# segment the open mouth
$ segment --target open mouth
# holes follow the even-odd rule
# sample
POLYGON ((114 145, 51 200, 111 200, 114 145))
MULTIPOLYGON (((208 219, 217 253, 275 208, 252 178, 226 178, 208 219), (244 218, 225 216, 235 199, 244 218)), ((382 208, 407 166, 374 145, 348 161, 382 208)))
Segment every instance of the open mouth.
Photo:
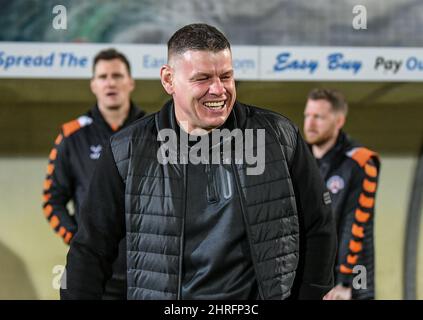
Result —
POLYGON ((116 92, 110 92, 105 95, 109 97, 113 97, 117 96, 117 93, 116 92))
POLYGON ((223 101, 212 101, 204 102, 203 105, 207 108, 211 110, 218 110, 223 109, 226 105, 226 100, 221 100, 223 101))

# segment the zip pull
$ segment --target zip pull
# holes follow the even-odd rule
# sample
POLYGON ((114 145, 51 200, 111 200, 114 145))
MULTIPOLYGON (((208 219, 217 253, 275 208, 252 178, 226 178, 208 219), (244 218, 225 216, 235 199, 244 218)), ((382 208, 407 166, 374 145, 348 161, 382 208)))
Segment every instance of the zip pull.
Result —
POLYGON ((219 172, 221 181, 222 191, 223 197, 227 200, 232 198, 232 181, 230 172, 227 170, 222 166, 219 167, 219 172))
POLYGON ((219 201, 219 198, 217 193, 215 181, 213 173, 211 169, 211 165, 208 163, 207 162, 205 169, 206 174, 207 172, 207 201, 210 203, 215 203, 219 201))

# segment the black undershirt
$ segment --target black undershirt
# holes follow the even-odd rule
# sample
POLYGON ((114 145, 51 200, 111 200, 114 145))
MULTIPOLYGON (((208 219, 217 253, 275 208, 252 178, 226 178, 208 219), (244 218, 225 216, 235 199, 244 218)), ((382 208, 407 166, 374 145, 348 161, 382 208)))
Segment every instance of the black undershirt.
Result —
POLYGON ((206 164, 195 164, 189 163, 187 169, 187 198, 185 218, 185 233, 182 287, 182 299, 257 299, 258 291, 238 195, 234 183, 233 175, 230 165, 206 164))

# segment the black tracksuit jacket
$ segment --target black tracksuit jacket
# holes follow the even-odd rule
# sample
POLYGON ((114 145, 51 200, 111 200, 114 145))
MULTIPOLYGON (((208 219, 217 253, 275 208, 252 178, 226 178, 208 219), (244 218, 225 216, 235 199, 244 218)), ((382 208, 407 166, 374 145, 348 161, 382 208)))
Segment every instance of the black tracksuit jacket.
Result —
POLYGON ((345 133, 341 131, 334 147, 325 154, 322 158, 317 160, 322 175, 331 194, 333 209, 337 225, 338 235, 338 251, 335 269, 335 282, 352 288, 353 299, 373 299, 375 290, 374 277, 375 262, 374 251, 374 225, 375 201, 380 165, 379 156, 374 152, 361 146, 349 138, 345 133), (355 288, 353 281, 354 276, 358 276, 356 281, 359 287, 355 288), (361 280, 366 276, 366 284, 361 280), (360 270, 359 265, 366 268, 360 270))
MULTIPOLYGON (((112 134, 146 114, 131 103, 129 114, 121 128, 112 129, 104 119, 96 104, 90 111, 76 119, 62 125, 61 131, 56 139, 55 144, 49 155, 49 161, 43 191, 43 206, 44 214, 54 231, 63 238, 65 243, 69 244, 77 230, 80 221, 79 210, 87 191, 90 179, 103 149, 108 142, 112 134), (73 209, 69 210, 67 206, 72 199, 73 209)), ((124 299, 126 295, 126 267, 125 244, 123 240, 120 245, 120 254, 114 265, 114 275, 107 285, 103 299, 124 299)))

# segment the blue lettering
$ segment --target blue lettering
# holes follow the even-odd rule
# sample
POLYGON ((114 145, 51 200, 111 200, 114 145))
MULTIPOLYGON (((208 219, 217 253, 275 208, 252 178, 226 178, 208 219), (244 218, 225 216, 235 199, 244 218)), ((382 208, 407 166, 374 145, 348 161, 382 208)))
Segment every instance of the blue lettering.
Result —
POLYGON ((341 53, 334 53, 329 55, 328 56, 328 69, 331 70, 337 70, 339 69, 348 71, 348 70, 352 69, 354 74, 355 74, 360 70, 362 66, 362 62, 358 61, 353 61, 343 60, 344 55, 341 53))
POLYGON ((42 57, 40 56, 37 57, 36 56, 34 60, 33 58, 33 65, 36 66, 41 66, 43 62, 42 57))
POLYGON ((147 69, 154 69, 159 68, 165 64, 166 64, 166 60, 163 58, 156 58, 150 55, 144 55, 143 58, 143 67, 147 69))
POLYGON ((86 57, 84 57, 79 60, 79 66, 83 68, 85 68, 87 66, 88 58, 86 57))
POLYGON ((49 67, 53 66, 54 62, 54 59, 55 55, 56 54, 52 53, 44 59, 44 66, 49 67))
POLYGON ((233 62, 233 66, 235 70, 240 70, 245 71, 249 69, 251 70, 256 68, 256 64, 254 60, 250 59, 246 59, 242 60, 238 59, 234 59, 233 62))
POLYGON ((52 53, 48 56, 45 57, 41 56, 23 56, 5 55, 5 51, 0 51, 0 65, 5 71, 12 67, 29 67, 48 66, 52 66, 54 61, 54 53, 52 53))
POLYGON ((273 68, 276 72, 290 69, 295 70, 308 70, 310 74, 314 73, 318 66, 318 61, 316 60, 297 60, 295 59, 291 61, 289 61, 291 54, 287 52, 278 55, 276 58, 277 61, 273 68))
POLYGON ((423 71, 423 61, 418 59, 417 57, 411 57, 407 59, 406 64, 406 68, 411 71, 417 70, 422 71, 423 71))
POLYGON ((24 57, 24 61, 23 62, 25 66, 30 66, 32 59, 32 57, 30 56, 26 56, 28 57, 24 57))
POLYGON ((15 58, 14 56, 8 56, 6 59, 5 66, 5 70, 6 70, 14 64, 16 59, 15 58))
POLYGON ((60 53, 60 66, 63 67, 82 67, 82 68, 86 67, 87 61, 87 57, 85 57, 79 58, 72 53, 60 53))

